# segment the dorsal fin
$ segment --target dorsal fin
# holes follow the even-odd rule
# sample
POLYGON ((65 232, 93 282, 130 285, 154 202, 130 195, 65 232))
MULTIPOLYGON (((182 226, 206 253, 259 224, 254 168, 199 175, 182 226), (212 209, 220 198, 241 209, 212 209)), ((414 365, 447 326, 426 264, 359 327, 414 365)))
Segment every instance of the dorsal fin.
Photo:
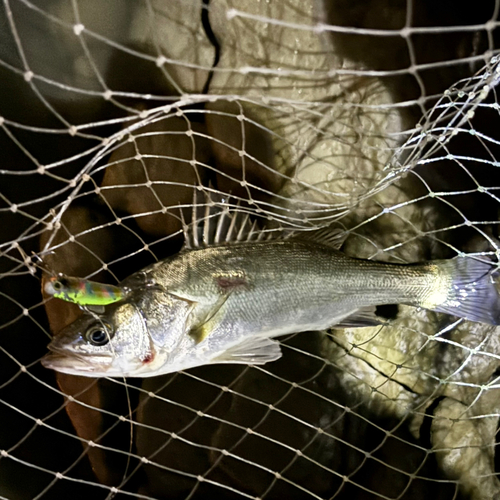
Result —
POLYGON ((303 240, 309 243, 317 243, 331 248, 335 250, 339 250, 345 241, 349 233, 341 228, 333 228, 329 226, 316 230, 299 231, 295 230, 290 236, 295 239, 303 240))
POLYGON ((201 193, 197 190, 194 191, 191 215, 192 221, 187 225, 181 209, 181 218, 185 242, 184 249, 193 249, 221 245, 238 242, 257 241, 275 236, 279 231, 262 230, 259 226, 258 220, 252 220, 249 212, 242 207, 239 200, 232 204, 230 203, 231 199, 205 192, 201 193))
POLYGON ((338 250, 342 245, 348 234, 345 230, 338 228, 325 227, 318 230, 300 231, 282 227, 272 228, 261 227, 257 218, 252 220, 250 211, 241 205, 241 199, 231 203, 232 197, 224 197, 209 191, 200 191, 195 189, 193 195, 193 201, 191 209, 191 221, 188 225, 185 220, 181 209, 181 218, 185 242, 184 249, 192 249, 223 245, 233 243, 294 238, 310 242, 315 242, 338 250))

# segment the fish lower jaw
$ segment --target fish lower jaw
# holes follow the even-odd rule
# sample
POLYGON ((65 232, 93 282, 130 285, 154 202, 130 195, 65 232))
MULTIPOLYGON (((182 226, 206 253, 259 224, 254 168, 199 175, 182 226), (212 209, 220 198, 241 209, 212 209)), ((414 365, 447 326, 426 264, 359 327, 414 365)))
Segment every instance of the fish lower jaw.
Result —
MULTIPOLYGON (((56 352, 50 352, 41 359, 41 363, 45 368, 52 369, 58 372, 72 375, 76 375, 92 377, 107 376, 107 369, 106 364, 101 362, 97 364, 75 357, 56 352)), ((111 364, 111 357, 109 360, 109 364, 111 364)))

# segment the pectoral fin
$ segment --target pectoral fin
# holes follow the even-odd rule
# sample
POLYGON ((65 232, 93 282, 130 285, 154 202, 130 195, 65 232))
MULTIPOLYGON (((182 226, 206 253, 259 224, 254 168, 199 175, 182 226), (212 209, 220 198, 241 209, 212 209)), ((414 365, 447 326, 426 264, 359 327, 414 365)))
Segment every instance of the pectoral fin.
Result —
POLYGON ((264 337, 252 337, 230 348, 219 356, 211 360, 212 363, 228 363, 251 364, 264 364, 278 359, 282 356, 281 349, 278 342, 269 339, 264 337))
POLYGON ((215 304, 207 316, 203 321, 196 325, 189 331, 189 335, 193 337, 197 343, 199 343, 206 339, 219 323, 222 318, 223 312, 222 307, 226 302, 230 294, 231 293, 221 296, 220 298, 215 304))
POLYGON ((375 313, 375 307, 365 307, 367 308, 362 308, 356 311, 349 316, 345 318, 339 323, 332 326, 334 328, 348 328, 367 327, 371 327, 381 325, 382 323, 375 313))

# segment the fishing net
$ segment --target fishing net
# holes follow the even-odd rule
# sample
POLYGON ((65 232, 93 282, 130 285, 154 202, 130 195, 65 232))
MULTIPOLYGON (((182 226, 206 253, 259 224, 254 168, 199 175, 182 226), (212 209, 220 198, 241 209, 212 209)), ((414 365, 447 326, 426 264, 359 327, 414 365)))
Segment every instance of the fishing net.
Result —
POLYGON ((284 357, 262 366, 207 366, 153 378, 88 378, 55 373, 39 364, 50 338, 81 313, 78 306, 42 295, 42 280, 53 272, 115 284, 145 266, 177 252, 182 247, 182 220, 190 221, 194 199, 218 199, 251 216, 261 228, 285 227, 304 232, 328 226, 348 232, 341 251, 354 257, 406 264, 464 255, 496 264, 500 253, 498 237, 500 176, 498 172, 499 120, 498 0, 468 4, 442 0, 314 1, 236 0, 4 0, 0 13, 0 328, 0 499, 117 498, 166 499, 410 499, 500 499, 499 464, 496 448, 500 408, 499 388, 500 345, 495 327, 413 307, 387 305, 378 309, 383 326, 299 333, 280 338, 284 357))

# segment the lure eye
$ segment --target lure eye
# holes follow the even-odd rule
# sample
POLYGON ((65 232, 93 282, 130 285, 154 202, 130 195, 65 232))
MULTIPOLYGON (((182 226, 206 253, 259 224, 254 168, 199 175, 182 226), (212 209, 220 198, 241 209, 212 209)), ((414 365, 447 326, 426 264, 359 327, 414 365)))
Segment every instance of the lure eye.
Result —
POLYGON ((57 292, 64 291, 65 288, 68 288, 69 284, 67 279, 63 277, 56 279, 55 278, 51 280, 52 288, 57 292))
POLYGON ((111 327, 107 324, 98 324, 88 329, 85 335, 87 342, 95 346, 101 346, 105 345, 109 342, 111 335, 111 327))
POLYGON ((52 282, 52 286, 54 290, 59 291, 61 291, 63 289, 63 285, 60 280, 56 280, 52 282))

